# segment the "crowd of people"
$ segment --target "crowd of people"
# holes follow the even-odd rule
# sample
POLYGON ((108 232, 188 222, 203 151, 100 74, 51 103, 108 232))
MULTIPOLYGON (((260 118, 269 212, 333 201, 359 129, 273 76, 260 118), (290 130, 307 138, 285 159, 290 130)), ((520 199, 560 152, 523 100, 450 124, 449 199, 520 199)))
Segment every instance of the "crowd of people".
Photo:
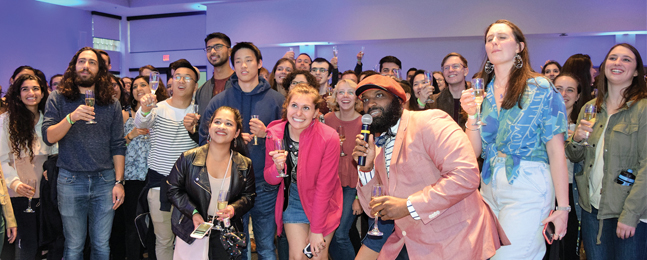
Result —
POLYGON ((363 70, 363 52, 358 53, 355 69, 343 71, 338 67, 336 55, 329 60, 289 51, 269 69, 264 69, 261 51, 251 42, 232 43, 227 35, 215 31, 205 37, 206 58, 213 67, 213 76, 199 87, 200 71, 185 58, 170 63, 167 85, 156 77, 159 71, 148 64, 134 78, 110 75, 110 58, 106 52, 85 46, 72 57, 65 72, 49 78, 33 66, 20 66, 13 72, 5 98, 0 139, 0 188, 2 259, 102 259, 200 259, 248 259, 253 250, 259 259, 580 259, 585 252, 586 259, 647 259, 647 88, 643 60, 635 47, 625 43, 613 45, 596 71, 588 55, 574 54, 563 65, 547 60, 539 74, 530 67, 528 44, 521 29, 507 19, 490 23, 483 38, 485 59, 470 80, 467 60, 458 52, 447 53, 436 72, 411 68, 401 76, 403 62, 395 56, 384 56, 373 70, 363 70), (209 224, 202 237, 197 233, 205 222, 209 224))

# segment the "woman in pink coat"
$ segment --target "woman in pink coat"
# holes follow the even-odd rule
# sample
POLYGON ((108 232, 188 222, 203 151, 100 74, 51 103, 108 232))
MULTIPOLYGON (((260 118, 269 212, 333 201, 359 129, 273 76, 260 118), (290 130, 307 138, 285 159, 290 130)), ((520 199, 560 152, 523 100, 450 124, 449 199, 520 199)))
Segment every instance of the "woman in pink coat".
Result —
POLYGON ((290 90, 283 106, 282 120, 274 121, 267 126, 266 150, 271 152, 266 156, 264 174, 266 182, 272 185, 280 184, 275 211, 275 218, 279 235, 284 223, 289 245, 290 259, 307 259, 302 250, 309 244, 315 259, 328 259, 328 247, 341 218, 343 201, 341 184, 337 173, 340 150, 338 133, 333 129, 315 119, 320 111, 315 104, 320 104, 321 98, 316 89, 305 84, 300 84, 290 90), (275 140, 283 141, 283 148, 279 149, 275 147, 275 140), (288 177, 279 177, 279 173, 286 173, 288 177))

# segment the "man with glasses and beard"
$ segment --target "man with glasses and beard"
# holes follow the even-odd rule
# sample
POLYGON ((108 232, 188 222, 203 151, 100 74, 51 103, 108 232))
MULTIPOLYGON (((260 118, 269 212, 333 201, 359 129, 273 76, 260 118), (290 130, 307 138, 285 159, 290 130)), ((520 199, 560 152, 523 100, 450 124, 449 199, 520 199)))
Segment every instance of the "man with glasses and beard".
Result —
POLYGON ((358 166, 359 174, 358 196, 365 211, 384 220, 394 220, 395 229, 381 249, 378 259, 486 259, 492 257, 501 245, 509 243, 492 212, 483 201, 478 190, 480 179, 476 158, 466 135, 448 114, 439 110, 411 111, 402 109, 406 98, 403 88, 396 81, 387 76, 373 75, 360 82, 356 94, 364 104, 364 111, 373 117, 369 141, 365 143, 361 135, 357 136, 353 157, 366 156, 366 166, 358 166), (372 186, 382 184, 385 191, 383 196, 371 199, 372 186))
POLYGON ((226 35, 219 32, 215 32, 208 35, 205 39, 205 46, 206 56, 210 64, 213 66, 214 70, 212 78, 205 82, 197 91, 195 100, 199 106, 199 114, 202 114, 212 97, 226 89, 231 87, 231 83, 229 79, 234 72, 229 63, 229 61, 231 50, 231 39, 226 35))
POLYGON ((114 212, 124 201, 124 156, 126 151, 123 128, 121 105, 112 98, 113 90, 106 65, 102 57, 95 49, 84 47, 74 55, 63 77, 59 90, 52 93, 47 100, 42 128, 43 141, 48 145, 59 144, 59 155, 57 164, 59 168, 58 185, 58 199, 59 209, 62 219, 65 240, 64 259, 83 259, 83 251, 86 235, 89 231, 91 246, 91 259, 109 259, 110 251, 109 242, 114 212), (95 92, 95 103, 86 105, 85 94, 88 89, 95 92))

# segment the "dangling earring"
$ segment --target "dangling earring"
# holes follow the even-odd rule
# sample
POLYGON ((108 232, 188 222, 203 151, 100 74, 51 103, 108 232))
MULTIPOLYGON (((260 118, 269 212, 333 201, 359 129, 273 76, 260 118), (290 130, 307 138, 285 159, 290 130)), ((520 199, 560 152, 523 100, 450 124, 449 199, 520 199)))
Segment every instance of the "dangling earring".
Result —
POLYGON ((492 63, 488 60, 487 59, 485 66, 485 71, 487 74, 491 74, 493 71, 493 67, 494 67, 492 63))
POLYGON ((233 142, 233 147, 236 147, 237 145, 236 139, 235 139, 231 142, 233 142))
POLYGON ((517 53, 514 58, 514 64, 515 68, 520 69, 523 67, 523 63, 522 59, 518 53, 517 53))
POLYGON ((208 135, 207 140, 209 143, 211 140, 211 139, 210 135, 208 135))

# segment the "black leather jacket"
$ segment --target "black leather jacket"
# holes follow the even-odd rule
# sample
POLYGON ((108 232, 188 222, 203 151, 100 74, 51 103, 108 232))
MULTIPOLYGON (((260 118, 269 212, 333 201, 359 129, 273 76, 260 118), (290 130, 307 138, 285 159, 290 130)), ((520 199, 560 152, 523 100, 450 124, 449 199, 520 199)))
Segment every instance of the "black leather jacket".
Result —
MULTIPOLYGON (((196 239, 189 237, 194 228, 192 217, 195 208, 203 218, 207 221, 209 203, 213 195, 211 191, 206 165, 206 159, 209 144, 195 148, 183 153, 177 161, 168 177, 168 182, 170 186, 167 196, 174 207, 172 214, 172 231, 180 238, 190 244, 196 239)), ((231 220, 231 224, 236 227, 241 233, 243 229, 242 216, 252 208, 255 200, 255 179, 251 159, 233 151, 232 164, 233 172, 229 189, 229 200, 228 204, 233 206, 235 213, 231 220)))

